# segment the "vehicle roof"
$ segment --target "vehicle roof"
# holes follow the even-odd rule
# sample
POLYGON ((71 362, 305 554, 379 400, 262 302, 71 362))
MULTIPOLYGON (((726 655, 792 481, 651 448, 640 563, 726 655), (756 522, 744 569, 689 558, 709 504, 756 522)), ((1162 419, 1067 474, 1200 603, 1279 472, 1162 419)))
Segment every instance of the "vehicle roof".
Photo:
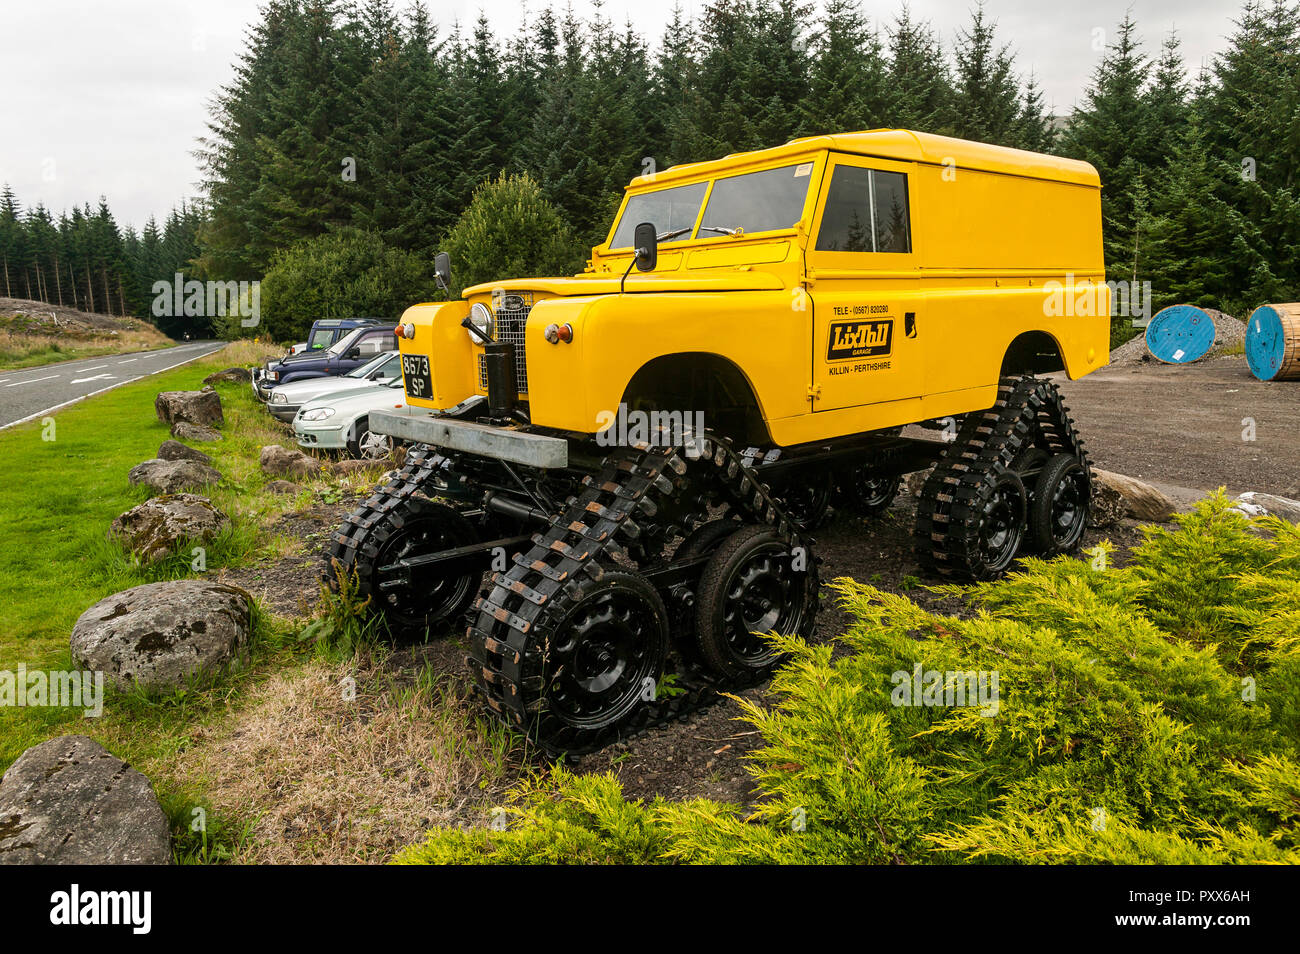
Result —
POLYGON ((633 179, 627 188, 634 189, 673 181, 710 176, 740 169, 745 166, 827 150, 906 161, 940 165, 954 163, 958 170, 963 168, 1099 187, 1099 177, 1094 167, 1087 162, 977 142, 901 129, 878 129, 801 138, 773 148, 732 154, 719 159, 680 165, 633 179))

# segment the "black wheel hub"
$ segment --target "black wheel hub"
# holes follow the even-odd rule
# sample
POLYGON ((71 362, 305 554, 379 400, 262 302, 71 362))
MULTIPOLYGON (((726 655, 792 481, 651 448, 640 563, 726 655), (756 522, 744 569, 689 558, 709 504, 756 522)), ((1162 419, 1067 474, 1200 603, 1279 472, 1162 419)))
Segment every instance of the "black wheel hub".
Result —
MULTIPOLYGON (((478 581, 478 574, 444 575, 433 577, 425 574, 420 586, 379 587, 379 601, 385 614, 416 622, 441 620, 450 609, 461 603, 478 581)), ((402 528, 394 532, 384 543, 374 561, 375 566, 388 566, 410 556, 421 555, 462 546, 468 542, 463 534, 456 533, 438 516, 421 516, 409 519, 402 528)))
POLYGON ((1086 519, 1090 497, 1082 470, 1073 470, 1066 474, 1053 490, 1051 509, 1051 531, 1054 542, 1059 545, 1069 543, 1081 532, 1081 526, 1086 519))
POLYGON ((1024 531, 1025 511, 1025 498, 1021 487, 1008 481, 999 483, 992 489, 981 510, 977 530, 979 558, 986 567, 999 572, 1011 563, 1018 549, 1024 531))
POLYGON ((797 592, 797 576, 789 571, 787 557, 777 549, 773 552, 757 552, 738 567, 727 587, 723 616, 724 637, 731 655, 748 666, 759 667, 776 658, 777 652, 760 634, 776 631, 785 633, 797 632, 803 605, 797 592))
POLYGON ((652 696, 658 662, 654 648, 654 609, 633 592, 612 589, 580 605, 553 637, 548 656, 553 674, 548 699, 551 712, 570 725, 590 729, 601 728, 618 720, 650 692, 652 696))

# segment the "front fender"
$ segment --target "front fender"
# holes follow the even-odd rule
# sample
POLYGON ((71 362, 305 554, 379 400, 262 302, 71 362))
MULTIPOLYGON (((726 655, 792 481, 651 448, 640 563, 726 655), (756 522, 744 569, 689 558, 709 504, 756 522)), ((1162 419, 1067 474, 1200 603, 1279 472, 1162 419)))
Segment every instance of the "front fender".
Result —
POLYGON ((753 390, 765 421, 806 412, 811 333, 810 313, 788 289, 768 291, 676 293, 648 293, 544 299, 532 309, 526 331, 530 413, 533 424, 584 433, 595 433, 603 422, 599 417, 616 411, 631 379, 642 366, 659 356, 701 351, 725 358, 741 369, 753 390), (552 323, 573 325, 573 342, 553 344, 545 340, 545 328, 552 323))

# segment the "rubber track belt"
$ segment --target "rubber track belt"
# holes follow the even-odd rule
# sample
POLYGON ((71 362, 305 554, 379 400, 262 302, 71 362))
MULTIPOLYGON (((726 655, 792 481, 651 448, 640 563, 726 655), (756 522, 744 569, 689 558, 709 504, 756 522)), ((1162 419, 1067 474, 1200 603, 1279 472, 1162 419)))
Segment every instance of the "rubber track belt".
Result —
POLYGON ((613 564, 612 554, 640 537, 640 522, 653 520, 663 499, 678 495, 687 487, 687 468, 710 470, 709 482, 751 522, 770 525, 799 545, 810 545, 730 444, 709 434, 692 445, 625 449, 604 459, 599 475, 583 479, 583 487, 550 522, 545 532, 534 535, 532 547, 503 572, 495 572, 475 606, 474 619, 467 632, 471 649, 467 663, 489 708, 509 724, 524 730, 551 755, 577 756, 638 735, 651 728, 679 720, 722 699, 720 693, 741 691, 766 680, 769 670, 720 683, 691 672, 679 674, 681 693, 641 703, 618 722, 599 729, 576 728, 547 713, 544 707, 547 647, 551 632, 613 564), (688 459, 683 446, 697 448, 698 458, 688 459))
POLYGON ((968 414, 952 446, 943 454, 925 483, 919 500, 915 532, 918 555, 923 565, 944 575, 956 575, 961 569, 948 550, 954 535, 949 531, 963 522, 982 485, 996 470, 1008 468, 1020 452, 1028 446, 1040 445, 1048 454, 1070 453, 1082 463, 1091 492, 1092 474, 1087 449, 1055 384, 1029 376, 1000 378, 996 403, 987 410, 968 414))

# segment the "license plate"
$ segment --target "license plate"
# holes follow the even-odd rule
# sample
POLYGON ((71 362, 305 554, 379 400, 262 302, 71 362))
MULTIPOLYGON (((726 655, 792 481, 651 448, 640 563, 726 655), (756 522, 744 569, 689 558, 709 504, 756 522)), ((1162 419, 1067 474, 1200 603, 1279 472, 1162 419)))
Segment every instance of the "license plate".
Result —
POLYGON ((408 397, 429 399, 433 397, 429 360, 426 355, 403 355, 401 360, 405 392, 408 397))

